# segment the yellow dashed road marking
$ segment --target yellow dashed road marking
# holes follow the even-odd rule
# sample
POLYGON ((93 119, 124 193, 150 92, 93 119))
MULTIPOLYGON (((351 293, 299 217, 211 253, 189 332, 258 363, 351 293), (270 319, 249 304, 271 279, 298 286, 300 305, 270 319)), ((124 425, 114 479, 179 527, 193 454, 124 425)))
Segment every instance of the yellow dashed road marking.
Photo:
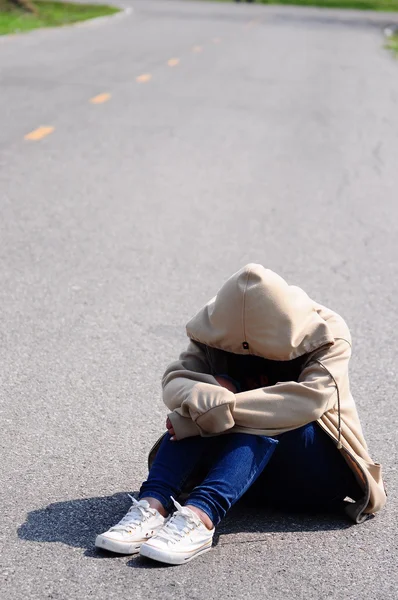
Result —
POLYGON ((45 137, 53 132, 55 128, 51 126, 41 126, 23 137, 25 138, 23 139, 33 141, 37 141, 45 137))
POLYGON ((173 67, 178 65, 180 61, 180 59, 176 58, 171 58, 173 59, 169 59, 167 64, 169 65, 167 66, 173 67))
POLYGON ((194 46, 192 49, 193 52, 195 53, 199 53, 203 51, 203 47, 201 46, 194 46))
POLYGON ((135 78, 138 83, 144 83, 149 81, 152 79, 152 75, 150 74, 143 74, 135 78))
POLYGON ((111 94, 109 93, 102 93, 90 99, 90 103, 95 104, 100 104, 106 102, 111 98, 111 94))

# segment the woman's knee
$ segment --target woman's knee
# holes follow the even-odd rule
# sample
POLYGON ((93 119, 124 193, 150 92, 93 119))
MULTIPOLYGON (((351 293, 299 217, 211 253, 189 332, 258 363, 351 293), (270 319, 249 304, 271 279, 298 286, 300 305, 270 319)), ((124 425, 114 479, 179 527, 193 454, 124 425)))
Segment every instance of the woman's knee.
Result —
POLYGON ((284 446, 292 444, 296 447, 308 448, 314 444, 317 437, 318 429, 317 431, 318 426, 315 422, 311 422, 299 428, 290 431, 278 436, 278 438, 284 446))
POLYGON ((270 437, 243 433, 232 433, 227 435, 218 437, 222 442, 222 438, 227 438, 222 445, 232 449, 241 447, 249 450, 256 454, 259 452, 264 454, 271 446, 275 446, 278 442, 274 439, 270 437))

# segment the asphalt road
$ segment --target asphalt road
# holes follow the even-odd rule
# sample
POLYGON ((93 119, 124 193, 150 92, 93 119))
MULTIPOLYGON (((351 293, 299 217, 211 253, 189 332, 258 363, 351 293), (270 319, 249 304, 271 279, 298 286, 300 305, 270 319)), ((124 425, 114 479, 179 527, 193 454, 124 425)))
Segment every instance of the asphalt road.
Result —
POLYGON ((397 423, 395 337, 397 322, 398 63, 383 47, 382 28, 393 16, 244 5, 147 0, 132 2, 133 11, 116 18, 72 28, 42 31, 0 40, 1 95, 0 102, 1 219, 0 223, 1 539, 1 599, 201 599, 210 598, 381 600, 397 598, 397 423), (375 518, 357 527, 338 517, 236 512, 223 524, 214 551, 183 567, 167 568, 136 558, 114 557, 93 551, 93 538, 123 515, 130 503, 126 493, 137 490, 146 473, 146 453, 163 428, 166 411, 161 400, 159 380, 163 370, 185 345, 184 322, 215 292, 224 279, 250 260, 269 266, 345 316, 353 333, 352 385, 372 455, 383 463, 390 496, 388 507, 375 518))

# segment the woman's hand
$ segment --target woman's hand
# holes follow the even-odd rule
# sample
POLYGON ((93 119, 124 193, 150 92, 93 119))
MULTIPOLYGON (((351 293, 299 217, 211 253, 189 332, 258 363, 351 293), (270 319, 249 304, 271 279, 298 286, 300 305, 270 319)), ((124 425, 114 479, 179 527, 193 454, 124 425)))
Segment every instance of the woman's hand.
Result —
POLYGON ((171 441, 177 441, 174 429, 170 420, 169 417, 167 417, 166 422, 166 427, 170 436, 171 436, 171 441))

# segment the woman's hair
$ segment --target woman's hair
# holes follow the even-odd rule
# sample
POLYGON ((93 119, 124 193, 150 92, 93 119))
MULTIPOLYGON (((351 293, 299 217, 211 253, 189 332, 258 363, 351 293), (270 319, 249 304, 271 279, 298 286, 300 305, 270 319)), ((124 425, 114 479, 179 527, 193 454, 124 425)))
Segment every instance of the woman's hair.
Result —
POLYGON ((285 381, 297 381, 301 373, 304 364, 307 359, 307 355, 305 355, 289 361, 275 361, 251 355, 240 355, 222 351, 226 354, 227 374, 234 379, 240 382, 250 378, 256 378, 262 375, 267 377, 270 386, 278 382, 285 381))

